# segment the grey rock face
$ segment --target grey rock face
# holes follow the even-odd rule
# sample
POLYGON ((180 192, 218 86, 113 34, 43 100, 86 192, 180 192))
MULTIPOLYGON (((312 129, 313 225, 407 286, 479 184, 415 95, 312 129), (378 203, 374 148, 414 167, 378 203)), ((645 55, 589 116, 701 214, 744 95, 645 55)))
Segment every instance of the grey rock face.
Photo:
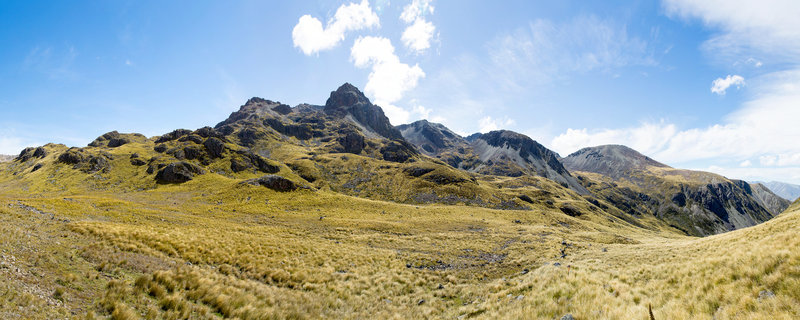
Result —
POLYGON ((605 146, 591 147, 582 149, 562 159, 562 161, 567 168, 572 171, 582 171, 599 173, 614 178, 618 178, 633 170, 641 170, 649 166, 669 168, 670 167, 654 160, 628 147, 620 145, 603 145, 605 146))
POLYGON ((751 192, 749 194, 755 198, 761 205, 774 215, 777 215, 787 209, 791 203, 790 201, 773 193, 768 187, 760 183, 749 184, 749 183, 742 181, 740 182, 750 187, 751 192))
POLYGON ((335 91, 331 92, 323 110, 326 114, 338 117, 345 117, 350 116, 359 124, 383 137, 394 140, 403 138, 400 132, 392 126, 389 120, 385 115, 380 107, 374 105, 354 86, 346 82, 335 91))
POLYGON ((414 144, 424 154, 438 158, 457 168, 472 172, 495 175, 516 177, 528 174, 544 177, 557 182, 563 186, 585 195, 590 193, 580 183, 561 163, 557 154, 525 135, 506 130, 494 131, 484 134, 477 133, 465 138, 461 137, 442 125, 423 120, 397 127, 406 140, 414 144))
POLYGON ((406 140, 418 147, 419 151, 430 156, 434 156, 442 152, 455 148, 468 146, 468 142, 464 138, 453 132, 441 124, 428 122, 427 120, 420 120, 413 123, 396 126, 406 140))

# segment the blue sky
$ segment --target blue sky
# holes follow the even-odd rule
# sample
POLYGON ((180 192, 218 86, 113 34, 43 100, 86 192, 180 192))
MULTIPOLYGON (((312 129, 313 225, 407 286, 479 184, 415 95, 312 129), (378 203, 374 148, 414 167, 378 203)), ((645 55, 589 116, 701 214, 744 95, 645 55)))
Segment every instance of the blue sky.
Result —
POLYGON ((81 147, 106 131, 139 132, 152 136, 180 128, 195 128, 216 124, 254 95, 294 105, 301 103, 324 104, 329 92, 347 81, 359 87, 398 124, 424 118, 441 123, 462 134, 502 128, 519 131, 564 155, 586 146, 613 143, 625 144, 672 166, 717 172, 733 178, 800 182, 800 81, 800 5, 792 1, 585 1, 505 1, 500 4, 486 1, 353 0, 345 1, 167 1, 2 1, 0 10, 0 153, 17 153, 23 147, 52 141, 81 147))

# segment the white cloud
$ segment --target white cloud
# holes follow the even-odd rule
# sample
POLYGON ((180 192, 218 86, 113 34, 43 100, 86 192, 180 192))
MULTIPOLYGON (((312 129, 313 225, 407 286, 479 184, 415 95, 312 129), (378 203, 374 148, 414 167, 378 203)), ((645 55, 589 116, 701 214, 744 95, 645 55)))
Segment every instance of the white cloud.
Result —
POLYGON ((673 124, 668 124, 663 122, 657 123, 644 123, 636 127, 620 129, 603 129, 590 132, 588 129, 569 129, 564 133, 558 136, 553 139, 551 145, 553 149, 561 154, 568 154, 584 147, 595 146, 609 144, 623 144, 646 154, 651 154, 657 152, 666 148, 670 138, 674 137, 677 132, 677 127, 673 124))
POLYGON ((704 43, 703 48, 714 56, 715 60, 727 63, 733 62, 744 56, 758 56, 772 61, 795 62, 800 54, 800 18, 800 6, 795 0, 770 0, 760 1, 738 0, 707 0, 703 1, 687 0, 664 0, 663 5, 669 15, 686 18, 699 18, 708 26, 722 30, 704 43))
POLYGON ((715 79, 712 83, 711 92, 720 95, 725 95, 726 91, 729 87, 734 85, 738 88, 745 85, 744 77, 737 75, 729 75, 725 78, 719 78, 715 79))
POLYGON ((422 53, 430 47, 430 43, 435 31, 435 27, 432 23, 418 17, 411 25, 406 28, 402 35, 401 39, 405 46, 413 50, 418 53, 422 53))
POLYGON ((427 14, 434 14, 434 8, 431 4, 433 0, 412 0, 412 2, 405 6, 403 11, 401 14, 400 19, 406 23, 410 23, 421 17, 423 17, 427 14))
POLYGON ((419 115, 421 119, 429 119, 431 114, 432 110, 421 105, 417 104, 415 100, 410 101, 414 105, 412 108, 412 112, 419 115))
POLYGON ((333 48, 344 39, 346 32, 359 30, 379 26, 379 19, 377 15, 371 8, 367 0, 363 0, 360 4, 354 3, 340 6, 333 17, 324 29, 320 20, 309 15, 305 15, 299 18, 297 25, 293 28, 292 35, 294 46, 300 48, 304 54, 309 55, 333 48))
POLYGON ((424 53, 431 45, 431 41, 434 36, 436 27, 430 22, 425 19, 425 15, 433 14, 434 8, 431 4, 432 0, 412 0, 409 4, 405 6, 400 18, 403 21, 408 25, 402 34, 401 39, 404 45, 418 54, 424 53))
POLYGON ((510 126, 514 125, 515 121, 511 119, 506 117, 502 119, 495 119, 489 116, 487 116, 481 119, 480 119, 478 123, 479 127, 479 132, 484 133, 488 132, 502 129, 506 129, 510 126))
POLYGON ((746 161, 742 161, 739 165, 741 167, 748 167, 752 166, 752 162, 749 160, 744 160, 746 161))
POLYGON ((364 89, 365 93, 373 99, 375 104, 382 107, 391 121, 396 124, 405 123, 409 120, 410 113, 403 109, 393 104, 400 100, 406 92, 416 87, 420 78, 424 78, 426 73, 417 65, 412 66, 400 62, 389 39, 381 37, 374 37, 368 36, 358 38, 351 49, 351 59, 356 67, 363 68, 372 67, 367 83, 364 89))
MULTIPOLYGON (((754 180, 772 180, 800 182, 800 128, 796 123, 800 116, 800 67, 800 28, 800 6, 794 1, 774 1, 764 2, 717 0, 701 1, 679 0, 664 0, 664 6, 669 15, 687 18, 699 18, 708 26, 719 31, 702 46, 713 62, 731 66, 742 63, 758 68, 765 64, 762 59, 771 66, 786 65, 790 68, 748 79, 748 85, 754 94, 735 111, 726 116, 720 123, 701 128, 676 129, 676 124, 644 124, 633 128, 593 130, 570 129, 552 140, 557 151, 574 151, 581 147, 599 144, 616 143, 629 145, 658 160, 674 164, 700 162, 711 162, 716 164, 700 168, 734 178, 754 180), (650 132, 650 138, 643 139, 654 141, 653 145, 637 143, 637 138, 642 140, 641 131, 650 132), (754 166, 750 159, 758 159, 760 166, 754 166)), ((745 85, 742 76, 730 76, 716 80, 711 91, 722 95, 728 87, 745 85)))
POLYGON ((800 128, 796 124, 796 119, 800 119, 800 108, 797 107, 800 100, 800 69, 765 75, 756 79, 758 85, 753 89, 761 95, 743 103, 742 108, 728 115, 723 123, 701 128, 677 130, 675 125, 662 122, 658 124, 646 123, 637 127, 618 129, 607 129, 592 131, 585 129, 570 129, 553 139, 552 144, 553 148, 562 153, 572 152, 582 147, 604 144, 622 144, 630 146, 658 160, 668 163, 688 163, 693 161, 708 160, 723 162, 729 159, 741 159, 758 158, 761 166, 800 166, 800 128))
POLYGON ((734 167, 708 166, 704 167, 689 168, 689 169, 713 172, 730 178, 746 180, 747 181, 778 181, 790 183, 800 183, 800 167, 785 167, 775 168, 753 167, 734 167))

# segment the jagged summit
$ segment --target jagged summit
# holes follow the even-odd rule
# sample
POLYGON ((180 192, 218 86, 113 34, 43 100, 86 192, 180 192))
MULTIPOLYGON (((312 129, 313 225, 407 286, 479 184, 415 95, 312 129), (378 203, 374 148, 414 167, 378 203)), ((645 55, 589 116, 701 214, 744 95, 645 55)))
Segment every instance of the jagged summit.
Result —
MULTIPOLYGON (((481 161, 493 166, 493 171, 501 172, 516 171, 520 173, 532 172, 538 175, 558 182, 582 194, 590 193, 569 172, 560 161, 558 154, 548 149, 526 135, 507 130, 498 130, 482 134, 475 134, 470 136, 472 146, 481 161)), ((505 175, 513 176, 514 172, 505 175)))
POLYGON ((600 146, 583 148, 561 160, 567 168, 572 171, 581 171, 594 172, 614 177, 618 177, 623 174, 635 170, 640 170, 650 167, 670 168, 668 166, 652 159, 642 154, 635 150, 623 145, 604 145, 600 146))
POLYGON ((437 123, 433 123, 426 120, 419 120, 409 124, 398 125, 397 128, 405 139, 418 147, 420 151, 430 156, 436 155, 451 148, 464 147, 469 143, 462 137, 441 124, 437 123))
POLYGON ((588 194, 587 190, 564 167, 560 162, 558 155, 525 135, 511 131, 503 130, 493 131, 485 134, 477 133, 464 138, 450 130, 443 125, 421 120, 410 124, 402 125, 397 127, 405 139, 416 146, 425 154, 439 158, 454 167, 471 172, 501 176, 516 177, 527 175, 535 175, 550 179, 581 194, 588 194))
POLYGON ((403 138, 400 132, 395 128, 391 124, 381 108, 371 103, 369 99, 357 88, 349 83, 345 83, 336 90, 331 92, 323 110, 326 114, 338 117, 349 118, 362 127, 361 129, 369 136, 373 134, 394 140, 398 140, 403 138))

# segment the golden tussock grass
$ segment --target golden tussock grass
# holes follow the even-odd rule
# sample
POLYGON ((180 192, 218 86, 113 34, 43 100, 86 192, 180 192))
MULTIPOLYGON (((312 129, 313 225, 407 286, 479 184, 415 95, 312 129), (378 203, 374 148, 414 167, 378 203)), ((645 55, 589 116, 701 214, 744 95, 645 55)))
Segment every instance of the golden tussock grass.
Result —
MULTIPOLYGON (((667 231, 642 229, 604 212, 588 210, 580 218, 565 216, 558 208, 544 205, 528 210, 496 210, 464 205, 408 205, 339 195, 329 191, 280 193, 253 186, 241 186, 226 178, 208 175, 182 185, 165 185, 152 190, 108 193, 102 191, 80 192, 7 193, 0 195, 0 247, 3 253, 0 283, 0 316, 29 318, 110 317, 114 319, 211 319, 422 318, 553 319, 568 313, 579 319, 648 319, 651 311, 655 319, 792 319, 800 314, 800 223, 800 213, 794 208, 763 225, 705 238, 684 237, 667 231)), ((560 199, 583 205, 577 197, 560 199)), ((492 183, 513 185, 515 181, 496 181, 492 183)))

